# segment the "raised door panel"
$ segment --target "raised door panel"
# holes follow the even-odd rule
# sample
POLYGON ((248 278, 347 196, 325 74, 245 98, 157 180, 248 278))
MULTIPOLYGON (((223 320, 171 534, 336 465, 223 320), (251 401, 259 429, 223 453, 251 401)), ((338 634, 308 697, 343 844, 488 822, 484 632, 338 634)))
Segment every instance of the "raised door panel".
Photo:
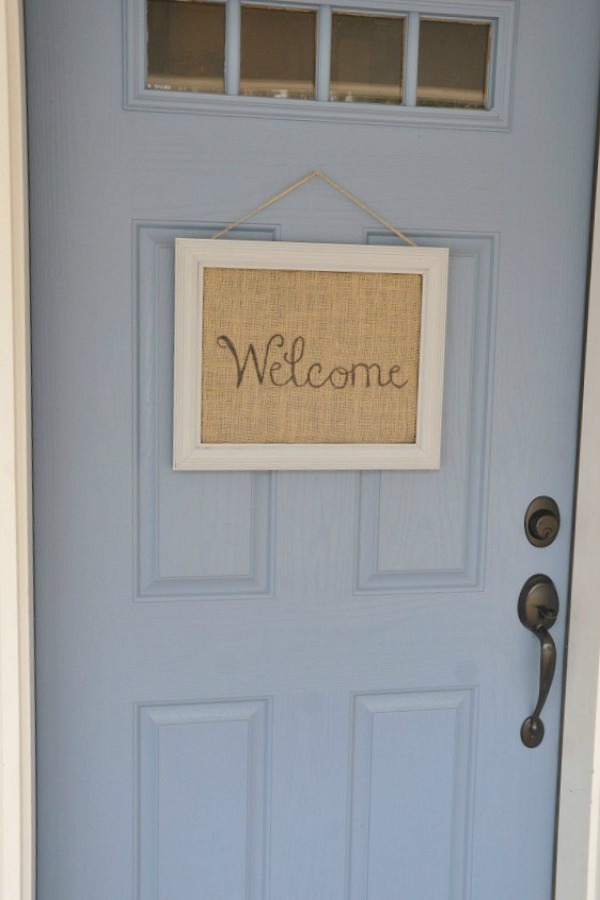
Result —
MULTIPOLYGON (((138 593, 139 599, 221 596, 245 596, 268 595, 272 588, 272 564, 274 484, 268 473, 212 473, 198 477, 193 473, 173 473, 172 457, 174 260, 174 240, 179 236, 205 237, 214 230, 178 224, 138 224, 135 233, 138 269, 135 285, 137 382, 136 401, 137 437, 137 526, 136 544, 138 593)), ((272 230, 255 229, 249 234, 257 239, 273 239, 272 230)))

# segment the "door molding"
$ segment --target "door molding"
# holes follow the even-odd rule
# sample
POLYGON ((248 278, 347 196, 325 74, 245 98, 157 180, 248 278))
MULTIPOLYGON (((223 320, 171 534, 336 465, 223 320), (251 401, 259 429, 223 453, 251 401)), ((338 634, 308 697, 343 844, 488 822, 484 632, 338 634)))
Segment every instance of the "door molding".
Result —
MULTIPOLYGON (((33 659, 31 537, 30 369, 24 68, 22 0, 0 0, 0 193, 0 287, 0 414, 3 422, 0 439, 0 617, 0 897, 34 900, 34 799, 32 663, 33 659)), ((558 836, 556 900, 594 900, 600 893, 599 849, 600 825, 600 600, 600 474, 596 462, 600 455, 600 204, 597 204, 592 260, 573 569, 558 836)))
POLYGON ((600 470, 598 466, 600 455, 600 189, 597 185, 593 230, 584 372, 579 459, 570 604, 558 828, 556 887, 556 900, 596 900, 600 895, 600 555, 600 470))
POLYGON ((0 567, 0 897, 32 900, 34 893, 34 833, 32 656, 31 478, 30 429, 30 382, 27 209, 23 30, 21 0, 2 0, 0 7, 0 413, 0 567))

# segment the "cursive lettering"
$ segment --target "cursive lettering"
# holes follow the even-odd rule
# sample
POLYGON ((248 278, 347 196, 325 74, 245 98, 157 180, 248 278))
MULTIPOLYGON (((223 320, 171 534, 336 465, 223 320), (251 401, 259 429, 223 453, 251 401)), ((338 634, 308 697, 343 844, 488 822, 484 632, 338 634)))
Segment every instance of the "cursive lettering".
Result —
POLYGON ((284 335, 276 332, 268 340, 261 355, 257 350, 254 343, 249 343, 244 354, 240 354, 233 341, 225 333, 216 337, 219 348, 229 351, 235 364, 237 389, 241 386, 245 378, 252 380, 253 375, 261 386, 268 384, 278 388, 292 385, 297 388, 308 387, 319 390, 329 384, 335 390, 360 387, 370 389, 373 385, 380 388, 391 387, 402 390, 409 381, 401 379, 401 367, 395 364, 384 370, 379 363, 356 362, 348 366, 337 365, 326 371, 320 362, 304 363, 306 344, 303 336, 294 337, 286 351, 284 335))

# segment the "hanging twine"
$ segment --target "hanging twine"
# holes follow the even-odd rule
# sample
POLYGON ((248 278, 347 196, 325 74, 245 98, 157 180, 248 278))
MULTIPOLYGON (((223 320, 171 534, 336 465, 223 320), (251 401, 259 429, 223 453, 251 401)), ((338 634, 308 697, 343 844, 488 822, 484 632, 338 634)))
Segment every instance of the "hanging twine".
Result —
POLYGON ((348 199, 385 227, 401 238, 404 242, 413 247, 418 246, 415 242, 355 196, 322 172, 315 170, 287 187, 215 234, 211 239, 217 239, 243 223, 313 179, 318 177, 348 199))

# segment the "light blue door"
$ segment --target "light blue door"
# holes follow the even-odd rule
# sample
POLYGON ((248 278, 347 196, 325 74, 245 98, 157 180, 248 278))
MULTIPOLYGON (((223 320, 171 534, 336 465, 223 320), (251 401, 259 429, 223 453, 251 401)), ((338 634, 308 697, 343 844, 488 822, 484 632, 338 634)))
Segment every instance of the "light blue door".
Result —
MULTIPOLYGON (((598 71, 600 10, 594 0, 571 5, 559 0, 422 0, 406 7, 381 0, 376 11, 408 15, 405 105, 236 96, 235 3, 228 10, 227 96, 144 88, 144 3, 118 0, 26 0, 31 171, 38 797, 38 898, 57 900, 550 900, 561 695, 598 71), (451 248, 441 469, 433 472, 174 473, 172 467, 173 258, 175 238, 210 235, 312 169, 322 169, 424 245, 451 248), (488 18, 492 25, 489 109, 414 107, 418 17, 488 18), (536 750, 524 748, 518 731, 537 700, 540 645, 517 619, 521 586, 535 572, 551 577, 560 596, 557 675, 543 717, 547 736, 536 750), (527 542, 522 521, 529 502, 539 494, 555 497, 563 519, 558 539, 544 550, 527 542)), ((394 244, 396 238, 325 186, 313 182, 233 233, 235 238, 394 244)), ((321 54, 329 15, 323 7, 319 19, 321 54)), ((375 10, 368 0, 343 4, 345 10, 375 10)), ((318 85, 322 95, 325 64, 320 55, 318 85)))

